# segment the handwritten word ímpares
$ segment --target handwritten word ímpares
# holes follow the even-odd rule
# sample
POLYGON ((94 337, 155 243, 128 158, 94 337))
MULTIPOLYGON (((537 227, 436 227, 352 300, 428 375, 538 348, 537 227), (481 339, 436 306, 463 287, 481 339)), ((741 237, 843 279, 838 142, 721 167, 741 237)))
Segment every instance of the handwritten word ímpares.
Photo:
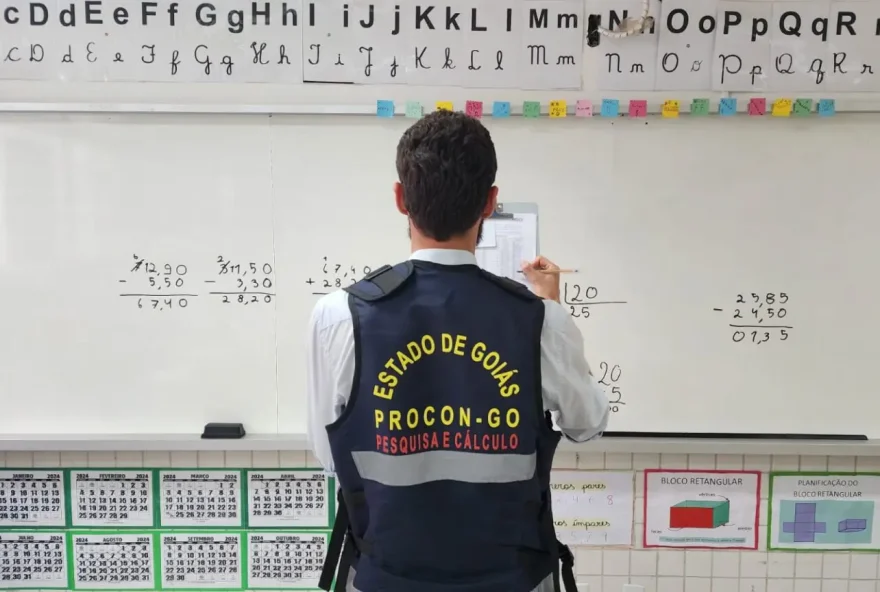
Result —
POLYGON ((600 471, 553 470, 550 485, 555 528, 561 542, 573 545, 628 545, 632 542, 634 479, 634 472, 600 471))

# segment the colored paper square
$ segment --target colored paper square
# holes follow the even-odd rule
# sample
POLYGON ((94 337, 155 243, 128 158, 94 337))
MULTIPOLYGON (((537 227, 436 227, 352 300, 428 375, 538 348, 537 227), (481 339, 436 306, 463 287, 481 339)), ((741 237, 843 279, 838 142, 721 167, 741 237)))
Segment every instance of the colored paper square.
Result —
POLYGON ((377 100, 377 117, 389 118, 394 116, 395 108, 394 102, 389 100, 377 100))
POLYGON ((789 117, 792 112, 792 108, 793 100, 786 98, 782 98, 774 101, 772 106, 771 115, 774 117, 789 117))
POLYGON ((619 101, 616 99, 603 99, 601 106, 601 117, 618 117, 619 113, 619 101))
POLYGON ((493 103, 492 116, 501 118, 510 117, 510 102, 497 101, 493 103))
POLYGON ((438 101, 436 104, 436 111, 453 111, 453 103, 450 101, 438 101))
POLYGON ((481 119, 483 112, 483 103, 480 101, 474 101, 468 100, 466 103, 466 107, 465 111, 466 115, 473 117, 477 119, 481 119))
POLYGON ((540 103, 536 101, 527 101, 523 103, 523 116, 527 118, 536 118, 540 117, 540 103))
POLYGON ((766 114, 766 98, 753 98, 749 100, 748 113, 751 116, 762 116, 766 114))
POLYGON ((720 101, 719 110, 719 114, 722 116, 734 116, 737 112, 737 98, 722 98, 720 101))
POLYGON ((663 103, 662 107, 661 112, 663 118, 678 118, 679 114, 680 104, 678 100, 668 100, 663 103))
POLYGON ((578 100, 576 104, 576 117, 593 117, 593 107, 591 101, 587 100, 578 100))
POLYGON ((421 118, 423 115, 423 109, 421 104, 417 101, 410 101, 406 103, 406 118, 421 118))
POLYGON ((812 113, 813 103, 812 99, 800 98, 802 99, 796 99, 794 103, 793 110, 795 116, 807 116, 812 113))
POLYGON ((709 99, 701 98, 697 98, 692 100, 690 112, 692 116, 706 116, 709 114, 710 104, 709 99))
POLYGON ((820 99, 818 103, 817 111, 820 116, 826 117, 835 115, 836 111, 836 104, 834 99, 820 99))
POLYGON ((630 118, 641 118, 647 116, 647 100, 631 100, 629 103, 629 109, 628 113, 630 118))
POLYGON ((567 102, 564 100, 554 100, 550 102, 549 109, 549 114, 550 118, 565 118, 567 115, 567 102))

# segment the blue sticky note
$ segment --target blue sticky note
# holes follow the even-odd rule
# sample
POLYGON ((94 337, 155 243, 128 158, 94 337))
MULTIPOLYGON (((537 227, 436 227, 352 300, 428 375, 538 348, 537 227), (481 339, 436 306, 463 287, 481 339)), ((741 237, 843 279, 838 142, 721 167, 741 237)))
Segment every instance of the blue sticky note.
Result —
POLYGON ((720 116, 732 116, 736 114, 737 110, 737 98, 721 98, 720 102, 719 111, 720 116))
POLYGON ((824 117, 833 116, 836 111, 835 99, 820 99, 818 102, 818 107, 817 111, 819 115, 824 117))
POLYGON ((389 118, 394 116, 395 108, 394 102, 390 100, 377 100, 377 116, 389 118))
POLYGON ((493 117, 505 118, 510 116, 510 102, 497 101, 493 103, 492 114, 493 117))
POLYGON ((619 117, 619 101, 616 99, 603 99, 601 105, 601 117, 619 117))

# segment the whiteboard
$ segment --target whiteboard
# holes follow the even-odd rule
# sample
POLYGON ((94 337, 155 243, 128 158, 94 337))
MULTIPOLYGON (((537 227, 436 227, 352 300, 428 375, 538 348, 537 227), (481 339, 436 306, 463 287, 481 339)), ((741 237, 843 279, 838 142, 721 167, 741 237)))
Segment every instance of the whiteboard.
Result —
MULTIPOLYGON (((0 288, 5 297, 0 313, 0 431, 7 433, 193 433, 209 421, 242 421, 250 433, 305 432, 305 350, 307 318, 319 295, 365 270, 407 257, 406 221, 393 208, 394 150, 408 121, 353 117, 11 116, 0 117, 0 288), (130 288, 134 253, 157 262, 186 263, 194 296, 185 309, 157 310, 118 294, 130 288), (272 302, 224 303, 210 291, 235 291, 235 279, 218 273, 217 257, 273 267, 272 302)), ((880 148, 880 117, 843 115, 831 120, 764 120, 532 121, 520 119, 486 121, 498 149, 500 200, 538 203, 542 252, 581 273, 566 277, 565 293, 596 376, 622 396, 609 426, 614 430, 860 433, 880 437, 872 394, 879 322, 874 306, 873 254, 880 250, 872 157, 880 148)))

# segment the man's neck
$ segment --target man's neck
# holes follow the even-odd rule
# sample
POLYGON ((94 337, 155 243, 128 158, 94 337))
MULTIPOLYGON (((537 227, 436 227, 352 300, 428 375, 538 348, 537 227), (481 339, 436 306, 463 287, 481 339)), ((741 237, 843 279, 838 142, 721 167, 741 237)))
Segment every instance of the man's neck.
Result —
POLYGON ((467 251, 474 254, 476 248, 473 242, 463 237, 457 237, 448 241, 437 241, 423 237, 419 237, 413 236, 411 240, 411 252, 427 249, 442 249, 467 251))

